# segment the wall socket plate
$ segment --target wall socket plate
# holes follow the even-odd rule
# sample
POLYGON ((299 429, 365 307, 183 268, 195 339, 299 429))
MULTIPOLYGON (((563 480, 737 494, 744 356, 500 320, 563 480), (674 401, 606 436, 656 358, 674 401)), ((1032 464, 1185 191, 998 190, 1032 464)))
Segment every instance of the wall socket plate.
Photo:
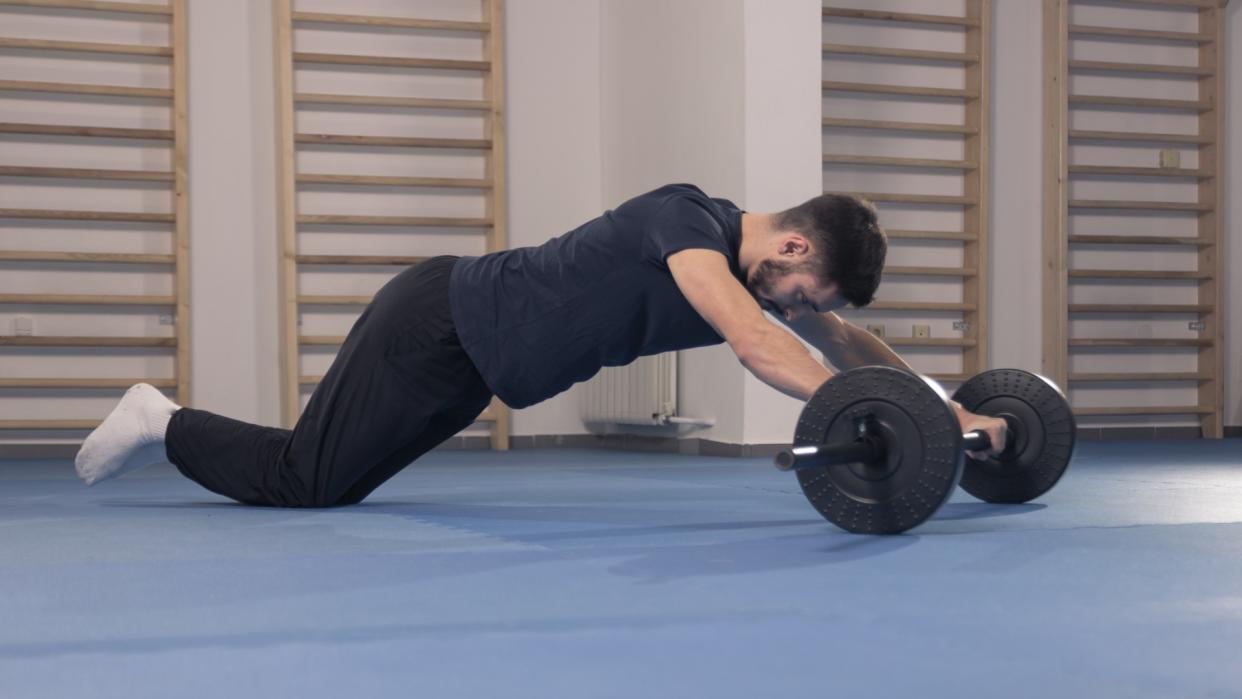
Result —
POLYGON ((886 337, 885 327, 884 324, 866 324, 866 330, 876 336, 882 338, 886 337))
POLYGON ((16 336, 32 336, 34 332, 33 318, 29 316, 18 316, 13 319, 13 334, 16 336))
POLYGON ((159 325, 173 325, 175 321, 175 318, 173 314, 161 314, 159 317, 159 325))
POLYGON ((1159 166, 1162 168, 1175 169, 1180 167, 1180 151, 1175 149, 1161 149, 1159 152, 1159 166))
POLYGON ((912 336, 915 338, 930 338, 930 325, 914 325, 912 336))

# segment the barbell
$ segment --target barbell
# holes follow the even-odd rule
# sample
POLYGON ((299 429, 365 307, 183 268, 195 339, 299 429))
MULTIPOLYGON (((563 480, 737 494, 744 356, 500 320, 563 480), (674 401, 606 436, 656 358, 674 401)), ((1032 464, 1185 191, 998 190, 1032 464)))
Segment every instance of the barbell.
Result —
POLYGON ((1038 374, 1016 369, 989 370, 965 382, 952 397, 970 412, 1004 419, 1008 427, 1006 443, 998 453, 983 459, 968 458, 963 452, 988 451, 993 447, 984 431, 963 432, 943 390, 931 379, 894 367, 872 366, 843 371, 824 383, 803 407, 791 447, 777 454, 774 465, 780 470, 795 470, 802 490, 813 506, 828 520, 850 532, 881 534, 902 533, 926 521, 948 500, 957 485, 986 502, 1022 504, 1051 490, 1065 472, 1075 450, 1076 424, 1068 401, 1056 385, 1038 374))

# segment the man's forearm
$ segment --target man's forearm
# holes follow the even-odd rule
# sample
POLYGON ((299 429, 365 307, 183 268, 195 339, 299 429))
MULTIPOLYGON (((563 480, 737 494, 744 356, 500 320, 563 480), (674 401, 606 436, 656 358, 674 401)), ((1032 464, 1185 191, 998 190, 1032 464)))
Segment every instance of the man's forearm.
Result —
POLYGON ((891 366, 913 371, 911 367, 885 343, 877 336, 848 322, 842 322, 840 331, 837 336, 819 348, 831 364, 839 370, 844 370, 860 366, 875 365, 891 366))
POLYGON ((750 347, 735 349, 742 364, 760 380, 785 394, 806 402, 822 384, 832 376, 831 372, 814 358, 799 341, 785 331, 773 326, 772 330, 750 347))

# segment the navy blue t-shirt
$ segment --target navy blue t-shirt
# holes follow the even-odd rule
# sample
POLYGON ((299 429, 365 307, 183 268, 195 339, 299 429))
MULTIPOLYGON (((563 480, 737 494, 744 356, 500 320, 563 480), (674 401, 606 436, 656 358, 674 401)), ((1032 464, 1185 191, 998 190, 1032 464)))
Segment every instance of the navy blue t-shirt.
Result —
POLYGON ((672 184, 636 197, 573 230, 540 245, 460 258, 452 271, 450 285, 451 313, 463 346, 491 390, 512 408, 529 407, 595 375, 602 367, 626 365, 639 356, 720 343, 724 340, 692 307, 677 286, 665 261, 670 254, 689 248, 707 248, 724 254, 735 277, 742 281, 738 260, 741 237, 741 210, 728 200, 711 198, 694 185, 672 184))

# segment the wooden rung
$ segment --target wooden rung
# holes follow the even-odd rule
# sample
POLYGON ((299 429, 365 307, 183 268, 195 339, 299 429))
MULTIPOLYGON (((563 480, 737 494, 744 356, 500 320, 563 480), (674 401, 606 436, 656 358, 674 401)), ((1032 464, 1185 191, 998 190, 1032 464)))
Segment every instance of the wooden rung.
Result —
POLYGON ((1177 144, 1193 144, 1198 145, 1209 144, 1213 142, 1210 138, 1193 134, 1174 134, 1116 131, 1070 130, 1067 137, 1071 140, 1139 142, 1177 144))
POLYGON ((312 144, 376 146, 427 148, 452 149, 471 149, 486 150, 492 148, 492 141, 488 139, 462 139, 372 136, 336 134, 315 134, 299 133, 294 136, 297 143, 312 144))
POLYGON ((1202 68, 1195 66, 1182 66, 1151 64, 1077 60, 1070 60, 1068 66, 1070 70, 1085 72, 1115 72, 1176 75, 1193 77, 1214 75, 1214 71, 1208 68, 1202 68))
POLYGON ((978 237, 971 233, 956 231, 899 230, 885 230, 886 236, 891 239, 945 240, 956 240, 965 241, 976 240, 978 237))
POLYGON ((418 264, 428 259, 427 257, 405 256, 350 255, 306 255, 296 255, 296 261, 301 264, 324 265, 391 265, 408 266, 418 264))
POLYGON ((977 275, 977 270, 969 268, 959 268, 924 266, 886 266, 883 271, 883 275, 921 276, 973 277, 977 275))
POLYGON ((177 341, 176 337, 99 337, 77 336, 6 336, 0 335, 0 346, 37 347, 176 347, 177 341))
POLYGON ((438 188, 491 189, 493 185, 490 180, 480 179, 382 176, 321 174, 300 174, 296 176, 296 181, 301 184, 326 184, 421 187, 438 188))
POLYGON ((978 97, 977 91, 963 89, 935 88, 916 86, 905 86, 882 84, 833 81, 822 81, 822 87, 823 91, 833 91, 890 94, 929 97, 960 98, 972 99, 978 97))
POLYGON ((1148 176, 1170 178, 1190 178, 1205 179, 1215 177, 1215 171, 1205 169, 1146 167, 1130 167, 1087 165, 1069 165, 1068 172, 1072 175, 1111 175, 1134 176, 1148 176))
POLYGON ((304 305, 366 305, 374 298, 370 296, 352 295, 300 295, 296 298, 298 303, 304 305))
POLYGON ((123 295, 101 294, 78 295, 36 294, 0 294, 0 304, 43 305, 123 305, 156 306, 175 305, 176 301, 173 296, 155 295, 123 295))
POLYGON ((827 163, 918 168, 936 168, 962 170, 968 171, 977 169, 977 163, 961 160, 927 159, 896 157, 823 154, 823 162, 827 163))
POLYGON ((407 57, 325 53, 293 52, 293 61, 297 63, 343 65, 379 66, 421 69, 466 71, 487 72, 491 70, 490 62, 465 60, 417 58, 407 57))
POLYGON ((960 312, 977 310, 976 304, 956 302, 925 302, 903 301, 876 301, 866 306, 866 310, 885 311, 955 311, 960 312))
POLYGON ((293 11, 291 17, 293 22, 371 26, 453 31, 478 32, 487 33, 490 29, 489 22, 455 21, 361 15, 338 14, 298 11, 293 11))
POLYGON ((889 337, 882 338, 885 343, 891 346, 915 346, 938 347, 974 347, 978 342, 972 338, 925 338, 903 337, 889 337))
POLYGON ((1070 95, 1068 99, 1069 104, 1109 106, 1126 106, 1140 108, 1185 110, 1201 112, 1212 110, 1213 106, 1210 102, 1194 100, 1186 100, 1155 98, 1146 98, 1091 95, 1070 95))
POLYGON ((175 255, 136 253, 69 252, 55 251, 14 251, 0 250, 0 261, 55 262, 155 264, 175 264, 175 255))
POLYGON ((0 49, 26 49, 60 51, 115 54, 146 56, 171 57, 173 52, 171 47, 133 44, 97 43, 0 37, 0 49))
POLYGON ((0 420, 0 430, 93 430, 101 424, 102 420, 0 420))
POLYGON ((1195 372, 1112 372, 1108 373, 1069 373, 1069 382, 1130 382, 1183 381, 1210 381, 1214 378, 1207 374, 1195 372))
POLYGON ((1079 4, 1099 4, 1114 5, 1118 3, 1134 5, 1147 5, 1198 8, 1207 9, 1225 5, 1219 0, 1074 0, 1079 4))
POLYGON ((1213 275, 1206 271, 1171 271, 1137 270, 1082 269, 1075 269, 1068 272, 1068 277, 1075 278, 1122 279, 1164 279, 1168 280, 1183 279, 1211 279, 1213 275))
POLYGON ((971 376, 960 373, 931 373, 925 375, 936 381, 943 383, 963 383, 971 378, 971 376))
POLYGON ((1068 242, 1072 244, 1092 244, 1096 245, 1105 244, 1132 245, 1168 245, 1209 246, 1214 245, 1214 241, 1208 238, 1191 236, 1178 237, 1172 236, 1105 235, 1104 235, 1069 235, 1068 242))
POLYGON ((300 345, 309 346, 334 346, 343 344, 345 336, 341 335, 319 335, 309 336, 299 336, 298 341, 300 345))
POLYGON ((383 216, 349 215, 297 215, 297 224, 347 224, 392 226, 489 228, 493 225, 491 219, 481 218, 419 217, 383 216))
POLYGON ((76 220, 173 223, 175 219, 174 214, 141 213, 137 212, 115 212, 59 210, 11 209, 0 209, 0 218, 51 220, 76 220))
POLYGON ((977 63, 980 56, 976 53, 967 53, 881 47, 838 44, 823 44, 822 52, 827 54, 846 55, 855 55, 900 58, 920 60, 944 61, 968 63, 977 63))
POLYGON ((112 169, 57 168, 49 167, 18 166, 0 166, 0 176, 76 179, 123 180, 132 181, 173 181, 174 173, 170 171, 130 170, 112 169))
POLYGON ((856 9, 823 7, 823 17, 831 17, 927 24, 940 24, 968 27, 979 26, 978 18, 943 15, 856 9))
POLYGON ((1212 305, 1194 304, 1096 304, 1083 303, 1079 304, 1069 304, 1068 313, 1089 314, 1158 314, 1163 313, 1189 314, 1210 313, 1213 309, 1212 305))
POLYGON ((889 121, 863 119, 823 118, 823 126, 829 127, 869 129, 929 133, 970 135, 978 133, 978 129, 961 125, 915 122, 889 121))
POLYGON ((1191 414, 1210 414, 1216 411, 1212 408, 1195 406, 1161 407, 1154 406, 1146 407, 1129 407, 1108 407, 1074 408, 1074 413, 1079 416, 1115 416, 1138 415, 1168 415, 1191 414))
POLYGON ((149 98, 171 99, 173 94, 171 89, 104 85, 8 80, 0 80, 0 90, 12 91, 100 95, 149 98))
POLYGON ((158 388, 177 388, 177 383, 176 379, 126 378, 4 378, 0 380, 0 388, 128 388, 139 383, 146 383, 158 388))
POLYGON ((1119 38, 1197 43, 1211 43, 1215 41, 1214 35, 1210 34, 1133 29, 1075 24, 1071 24, 1068 28, 1069 35, 1119 37, 1119 38))
POLYGON ((1215 207, 1208 204, 1173 202, 1133 201, 1099 200, 1070 200, 1068 204, 1069 208, 1135 210, 1189 211, 1198 212, 1206 212, 1213 211, 1215 207))
POLYGON ((1209 338, 1186 338, 1182 339, 1164 338, 1074 338, 1069 340, 1069 347, 1092 348, 1133 348, 1156 347, 1201 347, 1210 346, 1213 341, 1209 338))
POLYGON ((978 199, 974 197, 934 195, 902 194, 871 192, 837 192, 837 194, 843 194, 867 199, 873 202, 916 203, 946 205, 977 205, 978 199))
POLYGON ((467 100, 355 95, 311 93, 297 93, 294 97, 295 103, 391 107, 402 108, 419 108, 449 110, 488 111, 492 108, 489 100, 467 100))
POLYGON ((6 122, 0 124, 0 133, 40 135, 53 135, 83 137, 125 138, 130 139, 173 140, 174 136, 172 130, 102 127, 19 123, 6 122))
POLYGON ((167 4, 157 4, 101 1, 91 0, 4 0, 1 5, 99 11, 122 13, 165 15, 171 16, 172 12, 171 6, 167 4))

